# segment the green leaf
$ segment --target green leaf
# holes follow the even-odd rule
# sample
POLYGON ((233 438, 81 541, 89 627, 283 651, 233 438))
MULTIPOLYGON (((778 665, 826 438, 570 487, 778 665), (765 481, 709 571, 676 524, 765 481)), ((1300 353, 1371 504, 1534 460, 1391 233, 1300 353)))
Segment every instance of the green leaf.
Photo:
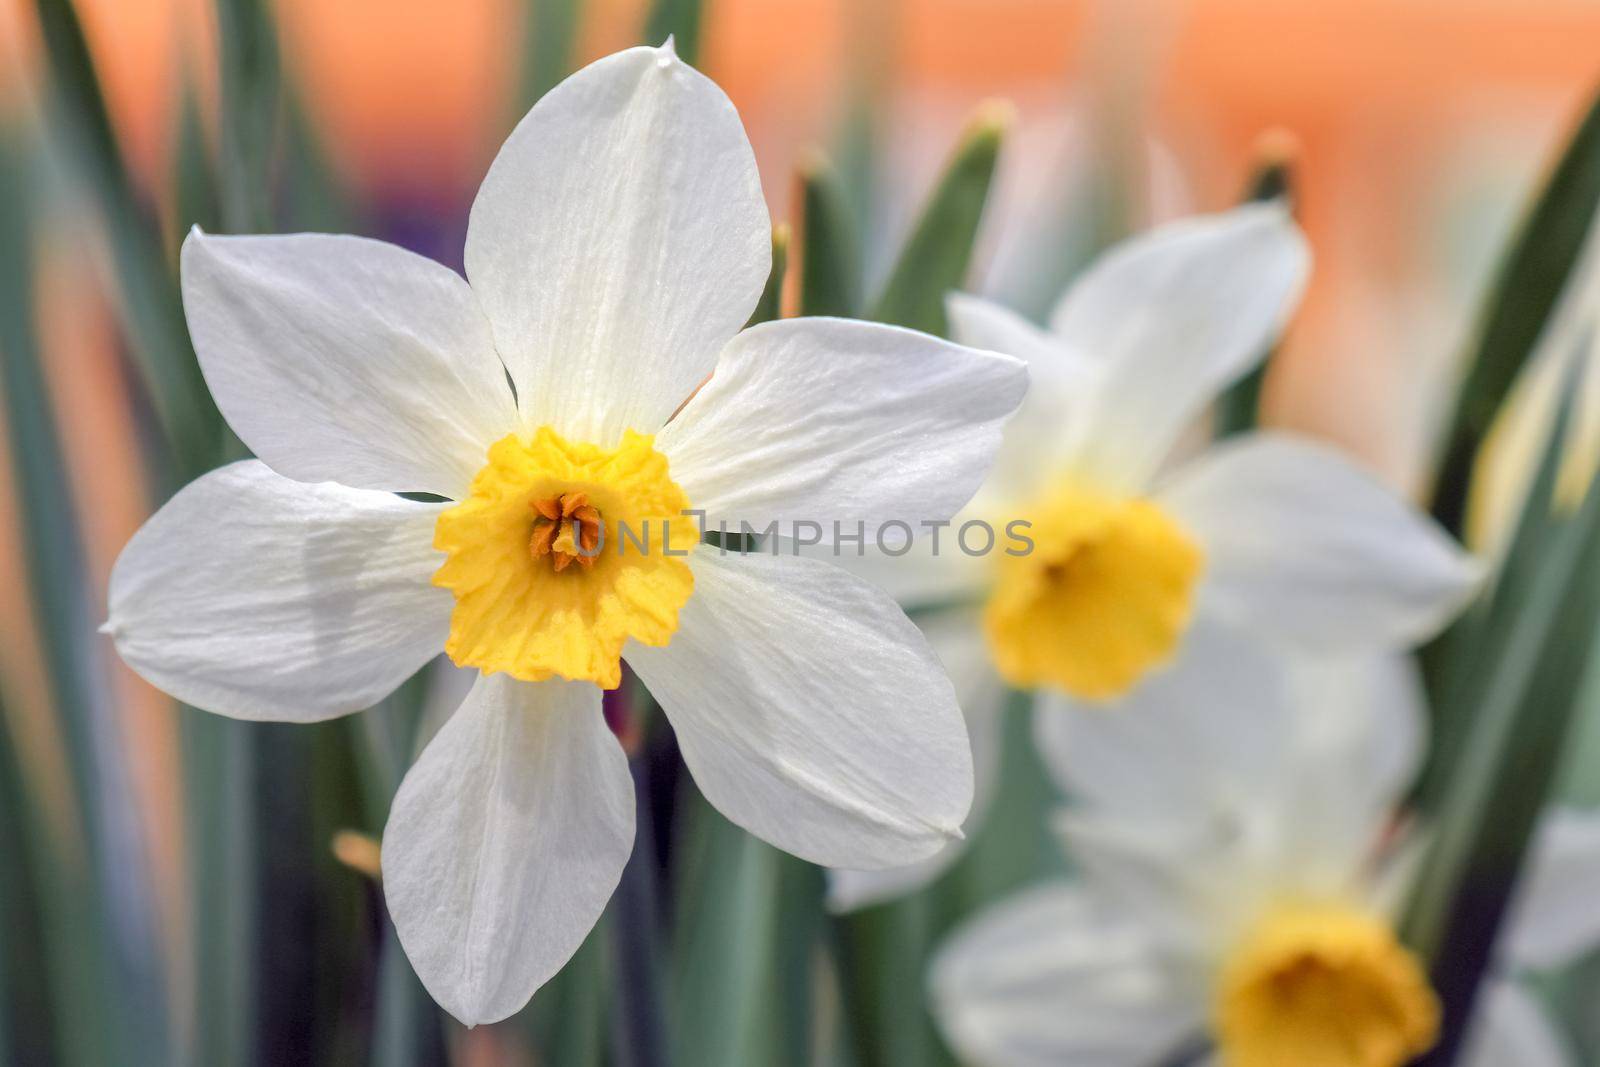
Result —
POLYGON ((1478 335, 1444 440, 1444 451, 1431 505, 1433 516, 1452 534, 1461 534, 1469 483, 1476 457, 1496 415, 1542 331, 1581 252, 1600 199, 1600 99, 1594 99, 1533 204, 1507 254, 1487 300, 1478 335))
POLYGON ((781 222, 772 229, 772 261, 768 279, 754 311, 746 325, 749 326, 780 318, 783 288, 785 279, 790 241, 790 228, 781 222))
POLYGON ((1422 1063, 1447 1065, 1459 1047, 1502 920, 1540 814, 1547 802, 1600 642, 1600 484, 1592 485, 1577 514, 1556 514, 1553 485, 1571 414, 1569 390, 1546 452, 1510 559, 1483 619, 1467 631, 1475 639, 1450 661, 1455 672, 1444 691, 1451 699, 1468 702, 1468 730, 1457 745, 1459 753, 1439 774, 1432 837, 1401 928, 1407 942, 1427 959, 1444 1008, 1444 1037, 1422 1063))
POLYGON ((259 232, 270 227, 272 159, 278 124, 280 96, 277 35, 262 0, 217 0, 217 14, 221 100, 219 169, 224 223, 231 233, 259 232))
POLYGON ((1047 817, 1057 796, 1037 755, 1032 732, 1033 695, 1021 691, 1008 693, 998 728, 1001 732, 1000 774, 987 816, 972 832, 965 852, 942 876, 913 895, 839 917, 835 928, 845 1020, 861 1066, 951 1062, 927 1006, 924 977, 943 939, 958 922, 1042 875, 1059 874, 1064 865, 1047 817))
POLYGON ((49 893, 44 871, 49 861, 45 854, 49 835, 42 807, 30 794, 20 760, 20 752, 4 679, 0 679, 0 852, 7 860, 0 868, 0 986, 0 1060, 20 1064, 60 1062, 64 1053, 56 1046, 55 1029, 63 1025, 62 1014, 52 1005, 50 976, 54 968, 46 938, 49 910, 45 903, 49 893))
MULTIPOLYGON (((1293 144, 1282 137, 1269 134, 1258 143, 1256 166, 1247 180, 1243 202, 1266 202, 1291 198, 1294 154, 1293 144)), ((1272 357, 1270 353, 1246 375, 1229 388, 1218 400, 1214 420, 1214 436, 1219 439, 1245 432, 1255 428, 1259 420, 1260 405, 1267 369, 1272 357)))
POLYGON ((941 903, 938 911, 952 924, 990 902, 1005 897, 1041 875, 1060 873, 1065 866, 1057 836, 1050 826, 1050 815, 1057 803, 1057 793, 1041 761, 1033 732, 1034 701, 1031 692, 1008 692, 1001 720, 1000 776, 985 820, 973 830, 965 853, 933 888, 941 903))
POLYGON ((965 283, 980 222, 1003 140, 1013 118, 1009 105, 992 101, 980 107, 961 139, 945 171, 898 256, 891 274, 872 310, 871 318, 943 336, 948 329, 943 306, 945 295, 965 283))
MULTIPOLYGON (((538 993, 517 1019, 528 1031, 538 1055, 535 1062, 568 1067, 602 1067, 605 1062, 605 1039, 613 1010, 608 993, 610 977, 605 952, 613 937, 612 918, 604 914, 569 962, 538 993)), ((410 969, 402 957, 400 965, 410 969)))
MULTIPOLYGON (((429 692, 430 667, 424 667, 375 707, 344 719, 360 795, 363 824, 370 835, 381 840, 392 800, 417 748, 418 731, 429 692)), ((406 958, 396 932, 377 894, 373 893, 376 921, 384 930, 378 946, 378 977, 373 1013, 371 1063, 402 1067, 441 1062, 443 1034, 439 1012, 406 958)))
POLYGON ((861 254, 859 234, 839 175, 820 153, 812 153, 799 167, 802 218, 801 246, 800 314, 804 316, 830 316, 849 317, 856 314, 861 297, 860 268, 861 254))
POLYGON ((284 105, 282 218, 286 228, 297 231, 343 233, 362 232, 360 215, 348 192, 336 178, 333 167, 305 109, 294 92, 286 91, 284 105))
POLYGON ((674 39, 676 53, 687 64, 698 66, 705 18, 706 0, 654 0, 644 26, 644 43, 651 46, 659 46, 671 35, 674 39))
POLYGON ((570 72, 574 47, 584 8, 583 0, 527 0, 520 101, 524 111, 562 80, 570 72))
POLYGON ((207 148, 197 91, 186 83, 182 89, 173 171, 175 178, 176 231, 169 238, 171 248, 177 249, 191 227, 197 225, 206 230, 216 230, 220 224, 221 212, 216 176, 207 148))
POLYGON ((137 367, 158 418, 180 482, 209 467, 220 437, 221 421, 190 349, 180 303, 157 224, 136 195, 114 134, 78 18, 69 0, 34 0, 43 42, 50 104, 48 128, 60 138, 66 159, 93 199, 105 227, 118 285, 118 295, 137 367))
POLYGON ((932 897, 925 892, 839 916, 835 921, 836 954, 846 1026, 858 1067, 897 1067, 902 1064, 948 1065, 953 1062, 936 1031, 924 996, 926 963, 936 942, 937 918, 932 897))
POLYGON ((19 143, 0 131, 0 381, 13 483, 24 506, 16 508, 31 607, 54 713, 53 725, 64 750, 74 808, 70 818, 80 838, 51 841, 50 887, 43 897, 51 910, 50 933, 62 1050, 70 1058, 102 1056, 89 1062, 164 1063, 167 1059, 166 1010, 149 884, 138 861, 141 845, 131 813, 130 785, 120 760, 119 727, 104 688, 89 573, 65 455, 33 328, 34 299, 31 220, 39 205, 19 143))
POLYGON ((710 1067, 737 1067, 752 1063, 802 1066, 808 1062, 812 957, 821 921, 821 872, 761 842, 727 821, 695 790, 686 790, 683 818, 687 827, 676 847, 681 859, 674 952, 675 1062, 710 1067))
POLYGON ((180 737, 184 771, 184 808, 195 976, 194 1005, 195 1029, 188 1062, 195 1065, 248 1062, 255 1046, 255 930, 257 910, 256 847, 252 768, 254 764, 252 725, 191 708, 180 708, 180 737))
POLYGON ((611 988, 615 1001, 612 1015, 610 1054, 619 1067, 656 1067, 670 1063, 669 1019, 662 985, 667 967, 663 961, 661 924, 665 917, 661 902, 661 874, 657 867, 656 834, 668 829, 657 825, 651 800, 653 779, 664 761, 651 757, 668 750, 676 760, 664 719, 640 681, 634 676, 628 686, 610 695, 612 710, 629 723, 638 745, 627 745, 636 808, 634 846, 605 912, 613 977, 611 988))
POLYGON ((1504 665, 1495 658, 1497 641, 1504 642, 1507 629, 1525 611, 1549 552, 1552 523, 1552 502, 1556 494, 1564 448, 1571 430, 1573 392, 1565 391, 1516 528, 1490 595, 1480 596, 1471 609, 1429 650, 1438 676, 1434 696, 1432 737, 1428 760, 1414 793, 1414 807, 1426 816, 1441 810, 1445 791, 1466 749, 1472 729, 1484 729, 1478 716, 1479 702, 1493 677, 1504 665))

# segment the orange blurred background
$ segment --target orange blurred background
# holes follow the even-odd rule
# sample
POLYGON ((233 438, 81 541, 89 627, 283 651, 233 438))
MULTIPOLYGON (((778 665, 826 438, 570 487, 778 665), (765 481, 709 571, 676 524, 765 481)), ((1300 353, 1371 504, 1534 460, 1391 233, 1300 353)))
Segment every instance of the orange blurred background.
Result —
MULTIPOLYGON (((1313 289, 1268 402, 1271 417, 1338 438, 1404 485, 1418 478, 1444 375, 1499 242, 1556 139, 1600 74, 1600 8, 1583 0, 1447 3, 1437 0, 1342 0, 1337 4, 1286 4, 1272 0, 881 0, 711 0, 701 65, 726 88, 743 115, 760 159, 776 219, 787 215, 793 162, 809 144, 829 145, 862 88, 873 91, 886 161, 882 215, 892 223, 910 214, 966 112, 986 96, 1009 96, 1021 109, 986 247, 1003 280, 1011 238, 1031 229, 1043 196, 1115 139, 1153 138, 1156 175, 1147 216, 1221 207, 1237 192, 1263 130, 1287 129, 1301 146, 1300 211, 1318 257, 1313 289)), ((277 0, 285 63, 341 172, 366 196, 464 202, 520 109, 517 72, 529 5, 515 0, 277 0)), ((200 0, 83 0, 79 3, 125 149, 150 189, 166 188, 181 88, 215 84, 210 5, 200 0)), ((589 3, 573 59, 581 63, 639 39, 645 5, 635 0, 589 3)), ((0 19, 8 60, 0 87, 10 107, 26 96, 34 49, 26 0, 5 0, 0 19)))

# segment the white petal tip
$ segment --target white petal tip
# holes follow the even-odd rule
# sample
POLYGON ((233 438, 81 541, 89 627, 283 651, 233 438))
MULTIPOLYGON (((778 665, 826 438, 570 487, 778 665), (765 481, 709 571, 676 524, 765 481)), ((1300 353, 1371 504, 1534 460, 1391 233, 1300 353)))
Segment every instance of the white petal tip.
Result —
POLYGON ((116 631, 112 621, 108 619, 98 627, 97 633, 109 635, 114 635, 116 631))
POLYGON ((665 69, 678 61, 675 45, 675 35, 670 34, 658 49, 658 67, 665 69))

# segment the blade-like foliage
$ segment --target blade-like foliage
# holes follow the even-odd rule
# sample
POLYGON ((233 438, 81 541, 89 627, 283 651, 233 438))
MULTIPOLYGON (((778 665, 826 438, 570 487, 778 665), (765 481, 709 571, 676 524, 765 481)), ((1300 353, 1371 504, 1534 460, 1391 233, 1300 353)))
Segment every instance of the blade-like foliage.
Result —
POLYGON ((59 139, 76 176, 93 198, 106 232, 117 279, 121 307, 135 361, 163 429, 178 484, 204 469, 218 438, 221 422, 189 347, 176 289, 172 284, 158 225, 137 195, 115 137, 80 23, 70 0, 34 0, 43 41, 50 97, 50 128, 59 139))
MULTIPOLYGON (((1261 398, 1271 354, 1224 392, 1217 402, 1214 418, 1214 434, 1218 439, 1253 430, 1259 421, 1261 398)), ((1248 203, 1292 199, 1293 154, 1273 140, 1269 140, 1259 152, 1257 164, 1247 180, 1243 201, 1248 203)))
POLYGON ((1461 648, 1453 649, 1442 693, 1470 710, 1459 720, 1469 725, 1459 738, 1446 740, 1457 750, 1423 789, 1434 815, 1429 847, 1401 928, 1408 943, 1430 960, 1432 977, 1445 1010, 1442 1042, 1421 1062, 1440 1065, 1450 1064, 1462 1040, 1510 898, 1540 814, 1546 804, 1600 637, 1600 491, 1593 485, 1576 513, 1558 513, 1553 491, 1571 414, 1570 389, 1546 449, 1509 559, 1489 604, 1464 632, 1461 648))
POLYGON ((839 175, 820 153, 814 153, 800 166, 799 177, 801 209, 800 314, 804 316, 853 316, 857 311, 860 300, 860 237, 839 175))
POLYGON ((768 279, 747 326, 781 318, 783 290, 786 276, 791 233, 788 225, 780 223, 774 226, 772 233, 772 261, 768 279))
POLYGON ((118 761, 123 744, 109 703, 90 576, 59 428, 33 324, 35 291, 31 218, 42 208, 16 140, 0 136, 0 376, 13 484, 26 505, 17 509, 34 631, 42 654, 53 714, 51 726, 65 753, 76 840, 51 837, 45 894, 52 958, 51 981, 63 1055, 85 1062, 163 1063, 167 1056, 165 993, 155 942, 154 917, 125 767, 118 761))
POLYGON ((1537 197, 1506 256, 1484 307, 1483 318, 1448 427, 1431 507, 1434 517, 1452 534, 1462 533, 1469 480, 1476 457, 1495 417, 1544 328, 1577 261, 1600 201, 1600 100, 1591 103, 1537 197))
POLYGON ((702 43, 702 33, 705 22, 706 0, 654 0, 644 25, 644 43, 653 46, 661 45, 669 36, 673 37, 677 54, 689 65, 698 65, 702 43))
POLYGON ((271 217, 271 185, 273 154, 279 122, 280 84, 277 38, 263 0, 218 0, 217 6, 223 121, 220 125, 219 169, 223 217, 228 231, 238 233, 257 232, 268 228, 271 217))
POLYGON ((873 319, 941 335, 947 332, 944 304, 945 294, 964 285, 970 264, 979 226, 1004 138, 1013 117, 1009 106, 992 101, 982 106, 969 124, 939 182, 900 251, 890 275, 870 314, 873 319))
POLYGON ((523 112, 562 80, 570 71, 577 33, 583 16, 584 4, 581 0, 527 0, 525 7, 524 47, 519 102, 523 112))

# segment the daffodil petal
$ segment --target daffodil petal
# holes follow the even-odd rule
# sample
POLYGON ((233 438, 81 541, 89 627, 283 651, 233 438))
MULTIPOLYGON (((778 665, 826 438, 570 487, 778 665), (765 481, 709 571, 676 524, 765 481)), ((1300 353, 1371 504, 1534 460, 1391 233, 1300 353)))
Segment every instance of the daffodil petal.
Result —
POLYGON ((1427 742, 1427 713, 1420 675, 1411 655, 1370 653, 1351 656, 1288 656, 1287 702, 1278 712, 1291 719, 1295 727, 1294 746, 1283 758, 1295 771, 1281 777, 1287 794, 1270 807, 1280 813, 1276 821, 1282 868, 1293 872, 1304 891, 1346 889, 1352 874, 1363 869, 1419 770, 1427 742))
POLYGON ((464 279, 438 263, 383 242, 341 235, 212 236, 193 230, 182 250, 182 287, 187 321, 204 376, 219 407, 238 436, 278 473, 304 482, 334 481, 357 488, 459 496, 481 465, 488 445, 516 426, 516 405, 483 317, 464 279))
POLYGON ((1600 945, 1600 910, 1594 905, 1600 888, 1600 812, 1566 807, 1554 809, 1542 819, 1527 870, 1516 894, 1503 949, 1505 957, 1513 966, 1539 969, 1560 967, 1600 945))
POLYGON ((1108 901, 1066 883, 1040 886, 998 903, 957 929, 937 954, 929 977, 936 1021, 964 1061, 1000 1067, 1055 1067, 1060 1064, 1158 1064, 1181 1052, 1203 1025, 1205 1006, 1200 978, 1174 962, 1159 937, 1108 901))
MULTIPOLYGON (((793 552, 832 563, 882 589, 908 609, 943 607, 958 603, 977 603, 993 582, 993 559, 986 555, 970 556, 960 551, 956 539, 964 522, 987 513, 976 512, 970 515, 963 513, 936 528, 915 529, 909 541, 897 527, 883 531, 886 550, 880 550, 872 539, 860 546, 834 541, 830 537, 815 544, 798 545, 791 538, 785 542, 784 552, 793 552)), ((1005 550, 1004 529, 997 528, 997 551, 1005 550)))
POLYGON ((1280 656, 1264 642, 1237 628, 1200 618, 1185 637, 1183 649, 1172 665, 1144 680, 1115 707, 1086 704, 1049 690, 1040 693, 1034 714, 1034 730, 1042 761, 1062 788, 1079 799, 1130 816, 1188 821, 1230 817, 1241 807, 1254 807, 1279 787, 1272 774, 1283 765, 1281 754, 1290 749, 1294 721, 1290 712, 1285 667, 1280 656))
POLYGON ((1177 473, 1159 497, 1198 538, 1207 553, 1207 583, 1201 601, 1238 621, 1322 652, 1409 647, 1430 637, 1458 613, 1478 590, 1484 569, 1426 517, 1332 449, 1282 434, 1256 433, 1216 447, 1177 473))
POLYGON ((964 345, 1011 355, 1027 362, 1030 379, 1028 392, 1015 416, 1007 423, 987 489, 1014 500, 1036 495, 1058 471, 1059 464, 1078 448, 1101 371, 1090 354, 1072 350, 1060 339, 1033 325, 1016 313, 992 301, 963 293, 950 293, 945 300, 953 338, 964 345))
MULTIPOLYGON (((1098 816, 1174 828, 1173 842, 1187 848, 1186 834, 1249 843, 1258 870, 1280 890, 1323 894, 1348 892, 1418 767, 1426 736, 1424 702, 1413 662, 1401 655, 1310 656, 1210 618, 1196 624, 1177 663, 1141 685, 1115 709, 1085 706, 1058 696, 1042 696, 1033 722, 1041 756, 1063 788, 1098 816)), ((1205 866, 1206 857, 1181 862, 1205 866)))
POLYGON ((442 556, 431 548, 433 524, 442 506, 334 484, 294 482, 252 459, 209 472, 180 491, 137 532, 118 558, 110 579, 108 631, 123 659, 146 680, 186 703, 237 719, 314 722, 365 708, 391 691, 442 649, 449 623, 450 594, 429 584, 442 556))
POLYGON ((1056 812, 1051 825, 1084 880, 1180 955, 1211 959, 1263 907, 1269 904, 1277 889, 1272 868, 1264 868, 1251 827, 1238 821, 1196 816, 1184 820, 1135 816, 1109 808, 1070 806, 1056 812))
POLYGON ((1260 362, 1297 302, 1310 268, 1307 244, 1281 204, 1265 204, 1174 223, 1127 242, 1101 259, 1066 293, 1052 317, 1052 332, 1070 348, 1094 355, 1104 373, 1086 421, 1077 431, 1077 468, 1107 488, 1139 489, 1152 475, 1190 421, 1225 388, 1260 362))
POLYGON ((633 844, 635 807, 628 762, 602 716, 600 690, 589 683, 556 681, 527 683, 498 675, 481 677, 459 710, 446 722, 405 777, 394 800, 381 847, 386 904, 408 958, 434 1000, 467 1026, 501 1020, 521 1009, 536 990, 567 962, 597 921, 618 882, 633 844))
POLYGON ((751 315, 770 267, 770 224, 752 151, 731 101, 713 82, 678 60, 668 48, 631 48, 598 61, 562 82, 539 101, 512 133, 489 170, 472 208, 465 250, 466 272, 493 327, 495 341, 514 379, 529 426, 549 425, 566 438, 611 447, 627 428, 652 434, 711 371, 717 353, 751 315))
POLYGON ((983 824, 998 783, 1002 737, 1002 718, 1008 691, 990 666, 975 613, 960 610, 936 613, 920 621, 919 626, 950 675, 965 717, 974 770, 974 800, 963 827, 968 837, 947 842, 939 851, 921 861, 901 867, 870 870, 830 869, 827 873, 827 905, 839 914, 897 898, 933 882, 964 853, 968 838, 983 824))
POLYGON ((950 292, 944 300, 953 336, 962 344, 981 349, 1009 354, 1027 363, 1034 378, 1034 388, 1055 376, 1075 381, 1092 368, 1092 353, 1080 353, 1068 349, 1061 340, 1016 312, 988 298, 962 292, 950 292))
POLYGON ((951 684, 927 642, 886 594, 829 564, 805 558, 727 555, 705 545, 690 558, 696 581, 694 595, 680 612, 678 631, 667 648, 628 645, 624 656, 662 706, 676 733, 686 763, 706 798, 732 821, 776 846, 818 864, 861 869, 902 865, 927 857, 958 833, 973 799, 973 770, 966 732, 951 684))
POLYGON ((657 447, 669 456, 673 475, 712 526, 725 519, 734 530, 742 519, 758 530, 776 520, 786 534, 796 521, 817 522, 830 543, 837 523, 841 532, 874 538, 880 524, 896 519, 920 533, 922 521, 948 521, 980 487, 995 454, 1006 418, 1017 408, 1027 387, 1026 366, 1012 357, 974 350, 903 328, 834 318, 801 318, 764 323, 743 332, 722 351, 713 378, 657 437, 657 447))
POLYGON ((1578 1061, 1544 1008, 1532 995, 1509 979, 1490 977, 1479 996, 1477 1009, 1469 1027, 1460 1059, 1463 1067, 1575 1067, 1578 1061))

